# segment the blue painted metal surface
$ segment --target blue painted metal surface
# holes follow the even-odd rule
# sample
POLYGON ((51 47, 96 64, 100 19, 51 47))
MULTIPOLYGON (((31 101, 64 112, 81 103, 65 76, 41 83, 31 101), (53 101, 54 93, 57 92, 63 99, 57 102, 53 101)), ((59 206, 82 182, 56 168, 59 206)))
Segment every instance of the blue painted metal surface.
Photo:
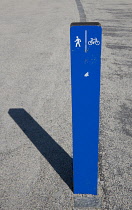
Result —
POLYGON ((100 77, 101 55, 101 43, 102 29, 100 25, 93 24, 85 23, 86 25, 80 23, 78 24, 71 24, 70 33, 71 57, 71 68, 72 90, 72 116, 73 138, 73 176, 74 194, 97 194, 98 174, 98 147, 99 125, 99 109, 100 87, 100 77))

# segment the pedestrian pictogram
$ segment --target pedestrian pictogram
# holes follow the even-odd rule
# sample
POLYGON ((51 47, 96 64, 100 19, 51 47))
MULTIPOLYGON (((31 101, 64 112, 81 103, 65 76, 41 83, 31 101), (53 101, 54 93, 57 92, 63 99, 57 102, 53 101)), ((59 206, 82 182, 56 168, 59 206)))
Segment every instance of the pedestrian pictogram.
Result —
POLYGON ((80 40, 78 36, 76 36, 76 40, 73 42, 77 42, 76 43, 75 47, 81 47, 80 42, 81 42, 81 38, 80 40))

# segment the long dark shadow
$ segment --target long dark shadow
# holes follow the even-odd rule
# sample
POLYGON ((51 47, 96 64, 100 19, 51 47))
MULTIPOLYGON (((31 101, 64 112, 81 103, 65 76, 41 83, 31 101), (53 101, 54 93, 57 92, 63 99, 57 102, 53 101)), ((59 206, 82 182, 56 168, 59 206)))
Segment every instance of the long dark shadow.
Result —
POLYGON ((40 152, 47 160, 51 165, 54 169, 60 176, 69 187, 72 191, 73 189, 73 176, 72 163, 72 159, 62 147, 58 145, 52 137, 35 121, 24 109, 19 108, 17 109, 10 109, 8 113, 17 124, 31 141, 36 147, 40 152))

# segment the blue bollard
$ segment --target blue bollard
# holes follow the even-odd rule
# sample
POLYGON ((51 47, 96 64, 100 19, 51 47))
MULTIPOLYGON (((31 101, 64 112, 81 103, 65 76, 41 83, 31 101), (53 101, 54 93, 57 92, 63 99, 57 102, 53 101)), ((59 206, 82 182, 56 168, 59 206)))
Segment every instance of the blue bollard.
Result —
POLYGON ((72 23, 70 29, 70 40, 71 62, 71 69, 72 91, 72 119, 73 141, 73 178, 74 194, 90 194, 97 195, 98 175, 98 149, 99 127, 99 111, 100 89, 100 77, 101 55, 102 29, 100 23, 72 23))

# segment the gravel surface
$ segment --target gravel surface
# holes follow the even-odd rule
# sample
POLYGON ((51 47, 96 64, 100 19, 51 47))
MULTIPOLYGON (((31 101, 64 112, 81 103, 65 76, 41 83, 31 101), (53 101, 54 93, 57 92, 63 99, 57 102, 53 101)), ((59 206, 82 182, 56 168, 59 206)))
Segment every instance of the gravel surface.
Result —
POLYGON ((14 210, 18 209, 27 210, 59 210, 63 209, 65 210, 85 208, 85 209, 122 210, 131 209, 130 203, 131 199, 131 165, 132 115, 132 83, 130 82, 132 75, 131 68, 132 62, 131 55, 132 45, 131 16, 132 1, 128 0, 109 1, 103 0, 55 0, 0 0, 0 45, 1 49, 0 60, 0 129, 1 151, 1 169, 0 173, 1 181, 1 186, 0 193, 2 210, 14 210), (100 133, 99 172, 99 195, 95 197, 88 195, 73 195, 72 188, 72 165, 71 98, 70 59, 69 50, 69 30, 71 22, 81 21, 98 21, 102 24, 103 30, 102 72, 101 81, 101 110, 100 133))

